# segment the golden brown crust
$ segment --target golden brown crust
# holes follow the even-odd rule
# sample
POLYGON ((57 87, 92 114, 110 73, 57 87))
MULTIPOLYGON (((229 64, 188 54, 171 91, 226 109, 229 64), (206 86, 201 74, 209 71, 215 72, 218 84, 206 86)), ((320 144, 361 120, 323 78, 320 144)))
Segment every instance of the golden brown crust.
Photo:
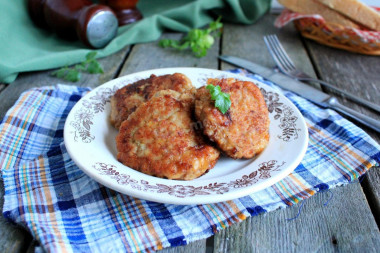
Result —
POLYGON ((319 2, 330 8, 338 13, 343 15, 348 18, 362 25, 363 26, 376 31, 380 31, 380 14, 376 10, 361 2, 357 0, 316 0, 319 2))
POLYGON ((111 99, 111 109, 110 120, 111 124, 117 128, 119 128, 122 122, 127 119, 130 114, 136 110, 138 106, 148 100, 158 91, 168 89, 174 90, 183 93, 188 93, 195 94, 195 89, 190 80, 184 75, 176 72, 175 74, 159 76, 151 75, 150 78, 144 79, 128 85, 118 90, 111 99))
POLYGON ((196 94, 195 109, 195 114, 197 118, 202 124, 204 134, 208 136, 210 140, 215 142, 219 148, 225 152, 229 156, 236 159, 241 158, 251 158, 261 152, 267 145, 269 141, 269 113, 264 99, 262 94, 257 86, 251 82, 241 81, 237 81, 234 79, 231 78, 227 79, 209 79, 207 84, 219 85, 222 91, 230 94, 231 102, 231 107, 224 115, 215 107, 208 90, 204 87, 199 88, 196 94))
POLYGON ((193 127, 193 120, 192 115, 194 104, 194 99, 192 95, 186 94, 181 94, 172 90, 166 90, 158 92, 148 101, 140 105, 137 110, 130 115, 120 126, 119 133, 116 138, 118 153, 117 157, 119 161, 128 166, 149 175, 171 179, 191 180, 200 176, 210 169, 214 167, 220 155, 219 151, 205 142, 202 136, 196 133, 193 127))

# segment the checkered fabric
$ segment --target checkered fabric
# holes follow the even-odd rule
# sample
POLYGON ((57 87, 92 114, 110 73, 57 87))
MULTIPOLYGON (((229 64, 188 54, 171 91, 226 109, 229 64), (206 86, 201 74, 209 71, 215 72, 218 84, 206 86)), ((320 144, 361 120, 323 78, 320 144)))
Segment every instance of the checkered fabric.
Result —
MULTIPOLYGON (((310 135, 309 146, 303 160, 293 173, 271 187, 242 198, 214 204, 183 206, 157 203, 134 198, 111 190, 97 183, 81 171, 70 158, 63 143, 63 129, 66 117, 75 104, 90 89, 71 86, 58 85, 53 87, 34 88, 23 93, 16 103, 7 113, 0 126, 0 161, 5 190, 3 214, 8 220, 27 228, 45 250, 53 252, 132 252, 149 251, 186 244, 196 240, 206 238, 226 227, 250 217, 279 208, 290 206, 317 193, 337 186, 347 184, 358 178, 373 166, 378 166, 380 159, 380 146, 359 128, 332 110, 321 109, 308 101, 289 92, 283 92, 299 109, 305 117, 310 135)), ((273 85, 256 75, 249 75, 254 79, 273 85)), ((233 72, 248 75, 245 71, 237 70, 233 72)))

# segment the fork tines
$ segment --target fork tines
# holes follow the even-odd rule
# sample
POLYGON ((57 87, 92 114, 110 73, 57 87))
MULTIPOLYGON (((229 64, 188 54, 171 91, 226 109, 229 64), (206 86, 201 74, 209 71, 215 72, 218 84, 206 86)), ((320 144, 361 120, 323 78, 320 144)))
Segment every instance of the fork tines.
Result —
POLYGON ((268 36, 264 36, 264 40, 267 46, 270 53, 274 59, 279 68, 283 68, 286 71, 291 71, 291 70, 296 68, 294 64, 285 50, 281 44, 277 36, 275 35, 266 35, 268 36))

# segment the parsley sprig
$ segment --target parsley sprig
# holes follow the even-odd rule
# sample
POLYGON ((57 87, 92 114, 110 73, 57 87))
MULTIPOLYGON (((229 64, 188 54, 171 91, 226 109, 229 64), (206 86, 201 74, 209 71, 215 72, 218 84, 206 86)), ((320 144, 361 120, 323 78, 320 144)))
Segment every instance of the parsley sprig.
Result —
POLYGON ((76 82, 80 80, 81 76, 81 72, 86 72, 91 74, 104 73, 104 72, 101 65, 95 58, 95 57, 97 53, 98 52, 94 51, 87 54, 86 57, 85 61, 75 65, 74 67, 70 67, 66 66, 59 69, 51 73, 51 75, 64 80, 72 82, 76 82))
POLYGON ((231 105, 230 94, 222 92, 220 86, 215 86, 211 84, 210 84, 205 87, 209 90, 211 97, 211 99, 215 101, 215 107, 217 108, 224 114, 227 112, 231 105))
POLYGON ((223 25, 220 21, 222 17, 220 17, 215 21, 211 22, 208 28, 204 29, 191 29, 188 33, 184 38, 180 40, 164 39, 160 40, 159 45, 164 48, 168 48, 169 47, 174 48, 180 50, 184 50, 190 48, 196 57, 203 57, 207 55, 208 50, 214 43, 214 36, 220 36, 223 25))

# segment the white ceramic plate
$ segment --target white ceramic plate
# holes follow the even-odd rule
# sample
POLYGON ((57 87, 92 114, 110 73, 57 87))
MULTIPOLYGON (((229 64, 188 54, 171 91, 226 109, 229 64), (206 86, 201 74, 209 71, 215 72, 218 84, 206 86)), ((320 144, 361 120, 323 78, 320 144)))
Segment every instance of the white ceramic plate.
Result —
POLYGON ((292 172, 301 161, 306 151, 308 140, 308 133, 306 124, 303 117, 296 107, 285 97, 264 84, 240 75, 210 69, 190 68, 166 68, 146 71, 128 75, 108 82, 91 91, 78 102, 71 111, 66 120, 64 131, 64 141, 69 154, 76 164, 88 175, 98 182, 119 192, 135 197, 158 202, 186 205, 191 204, 200 204, 220 202, 242 197, 270 186, 282 179, 292 172), (189 181, 170 180, 158 178, 141 173, 118 162, 116 158, 117 153, 115 139, 117 132, 109 123, 110 106, 109 99, 117 89, 141 79, 147 78, 152 74, 159 75, 176 73, 182 73, 190 78, 194 86, 199 87, 205 85, 207 78, 220 78, 233 77, 237 79, 254 81, 260 88, 266 100, 270 113, 270 140, 268 145, 262 153, 253 159, 234 160, 223 156, 213 169, 199 178, 189 181))

